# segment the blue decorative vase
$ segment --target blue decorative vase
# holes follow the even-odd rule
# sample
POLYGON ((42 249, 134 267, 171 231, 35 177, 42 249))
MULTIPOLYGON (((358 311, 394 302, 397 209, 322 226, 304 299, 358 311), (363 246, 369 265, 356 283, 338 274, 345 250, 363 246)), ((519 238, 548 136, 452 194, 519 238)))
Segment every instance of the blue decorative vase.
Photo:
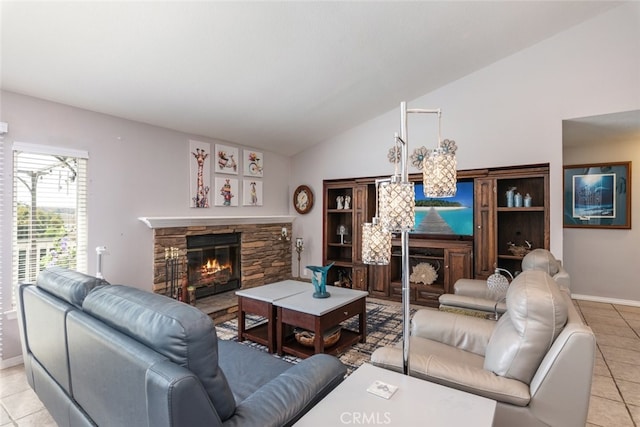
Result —
POLYGON ((326 290, 327 271, 332 267, 334 263, 332 263, 326 266, 306 266, 307 269, 311 270, 313 274, 312 278, 312 282, 314 286, 315 290, 313 297, 316 298, 326 298, 330 296, 330 295, 326 290))

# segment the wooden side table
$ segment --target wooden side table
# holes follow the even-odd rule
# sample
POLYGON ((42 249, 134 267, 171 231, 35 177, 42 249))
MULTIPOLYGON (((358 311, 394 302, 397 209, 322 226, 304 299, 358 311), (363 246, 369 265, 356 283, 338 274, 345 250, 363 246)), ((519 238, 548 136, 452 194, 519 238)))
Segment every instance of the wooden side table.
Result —
POLYGON ((276 309, 273 302, 281 298, 283 298, 313 289, 313 285, 307 282, 303 282, 290 280, 283 281, 257 287, 236 291, 238 299, 238 341, 242 341, 246 339, 259 343, 268 347, 269 352, 273 353, 276 349, 276 309), (246 314, 253 314, 265 317, 267 321, 247 329, 246 326, 246 314))
POLYGON ((329 286, 327 290, 332 296, 323 299, 313 298, 313 290, 297 294, 274 301, 273 305, 277 308, 277 317, 276 338, 278 354, 288 353, 303 358, 319 353, 337 354, 357 342, 366 342, 366 297, 369 292, 329 286), (343 328, 341 332, 341 336, 337 343, 325 350, 323 333, 329 329, 354 316, 358 316, 359 322, 358 332, 343 328), (314 332, 314 348, 305 346, 297 342, 293 336, 285 336, 285 329, 286 325, 299 327, 314 332))

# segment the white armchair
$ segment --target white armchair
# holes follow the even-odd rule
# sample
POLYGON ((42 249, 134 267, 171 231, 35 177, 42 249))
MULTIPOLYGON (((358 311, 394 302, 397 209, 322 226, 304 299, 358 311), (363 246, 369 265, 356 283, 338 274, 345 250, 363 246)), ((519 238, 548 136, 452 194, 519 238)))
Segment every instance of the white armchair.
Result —
MULTIPOLYGON (((489 289, 485 280, 473 279, 459 279, 454 285, 454 294, 442 294, 439 298, 440 309, 444 311, 463 312, 490 316, 496 313, 502 315, 506 310, 506 305, 503 299, 503 295, 497 295, 489 289)), ((545 249, 535 249, 527 254, 522 261, 522 271, 534 270, 543 271, 550 275, 564 292, 570 293, 570 276, 562 266, 561 262, 556 259, 551 252, 545 249)))
MULTIPOLYGON (((506 300, 507 311, 497 322, 465 315, 426 309, 418 310, 412 320, 409 361, 409 375, 493 399, 497 401, 494 426, 584 426, 588 411, 592 374, 595 358, 595 338, 590 328, 584 325, 568 294, 560 291, 555 281, 543 271, 525 271, 515 278, 508 289, 506 300)), ((402 347, 378 348, 370 358, 374 365, 402 372, 402 347)))

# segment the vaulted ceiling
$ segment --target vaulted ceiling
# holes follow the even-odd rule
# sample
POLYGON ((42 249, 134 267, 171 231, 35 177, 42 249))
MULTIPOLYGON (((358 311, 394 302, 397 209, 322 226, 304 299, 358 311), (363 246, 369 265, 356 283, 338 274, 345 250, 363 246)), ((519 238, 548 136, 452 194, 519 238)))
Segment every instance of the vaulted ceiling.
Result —
POLYGON ((410 101, 621 4, 609 1, 501 1, 259 2, 177 2, 5 2, 1 2, 1 89, 102 113, 291 156, 308 147, 396 107, 403 100, 410 101))

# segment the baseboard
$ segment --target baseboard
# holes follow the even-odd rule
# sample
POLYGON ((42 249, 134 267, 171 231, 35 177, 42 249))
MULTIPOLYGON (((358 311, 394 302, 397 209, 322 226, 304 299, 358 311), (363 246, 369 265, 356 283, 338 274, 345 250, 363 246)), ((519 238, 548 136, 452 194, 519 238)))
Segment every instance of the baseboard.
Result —
POLYGON ((622 305, 629 306, 640 307, 640 301, 620 299, 587 295, 575 294, 571 293, 571 298, 577 300, 581 300, 597 302, 605 303, 622 305))
POLYGON ((22 355, 8 359, 0 360, 0 370, 6 369, 15 366, 23 364, 23 359, 22 355))

